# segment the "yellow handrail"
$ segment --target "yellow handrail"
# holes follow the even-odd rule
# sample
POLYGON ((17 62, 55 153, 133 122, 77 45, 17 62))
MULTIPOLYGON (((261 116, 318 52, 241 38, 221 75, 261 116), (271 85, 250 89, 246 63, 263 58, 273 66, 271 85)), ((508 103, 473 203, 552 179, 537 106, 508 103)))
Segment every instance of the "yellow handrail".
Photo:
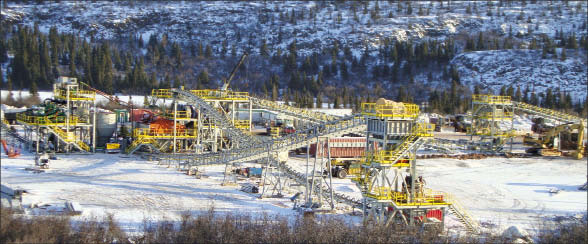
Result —
POLYGON ((396 205, 401 206, 410 206, 433 205, 448 205, 452 203, 447 202, 446 197, 446 193, 439 191, 435 191, 426 188, 421 191, 414 192, 413 198, 409 201, 410 195, 404 192, 391 192, 392 197, 391 198, 395 203, 396 205))
POLYGON ((404 103, 401 105, 394 106, 390 105, 384 105, 386 104, 379 105, 375 103, 362 103, 362 114, 364 115, 377 117, 381 118, 385 117, 395 119, 413 119, 419 116, 419 107, 415 104, 404 103))
MULTIPOLYGON (((17 113, 16 115, 17 121, 23 123, 31 125, 66 125, 66 116, 59 116, 55 115, 47 116, 35 116, 27 115, 24 113, 17 113)), ((70 116, 70 122, 69 120, 70 125, 85 124, 89 121, 85 118, 81 118, 77 116, 70 116)))
MULTIPOLYGON (((137 138, 167 138, 165 139, 173 138, 174 134, 173 128, 169 129, 158 129, 142 128, 138 128, 133 131, 133 136, 137 138)), ((182 129, 176 129, 176 138, 196 138, 197 134, 197 129, 182 129)))
MULTIPOLYGON (((83 101, 81 100, 93 101, 95 98, 96 92, 88 90, 76 89, 71 89, 69 92, 69 99, 75 101, 83 101)), ((66 100, 67 98, 67 90, 62 88, 56 88, 58 89, 54 89, 54 96, 61 99, 66 100)))
POLYGON ((512 102, 511 97, 509 96, 502 96, 483 94, 475 94, 471 96, 474 103, 495 104, 511 104, 512 102))
POLYGON ((211 89, 205 89, 201 90, 190 90, 191 93, 203 99, 211 99, 228 100, 232 100, 245 101, 249 100, 249 93, 247 92, 242 92, 226 91, 211 89))
POLYGON ((250 121, 248 120, 234 120, 234 126, 237 128, 244 130, 248 130, 250 127, 250 121))
POLYGON ((169 89, 153 89, 151 94, 153 97, 164 98, 172 98, 172 91, 169 89))
MULTIPOLYGON (((176 111, 176 119, 194 119, 190 117, 193 115, 192 114, 191 112, 184 110, 180 110, 182 111, 176 111)), ((166 110, 166 112, 164 114, 165 117, 172 119, 174 118, 173 110, 166 110)))

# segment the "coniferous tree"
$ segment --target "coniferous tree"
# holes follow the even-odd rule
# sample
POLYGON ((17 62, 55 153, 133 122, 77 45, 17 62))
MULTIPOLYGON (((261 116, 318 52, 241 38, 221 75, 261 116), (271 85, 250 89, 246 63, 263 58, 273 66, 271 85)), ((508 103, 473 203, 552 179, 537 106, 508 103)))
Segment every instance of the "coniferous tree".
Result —
POLYGON ((209 45, 207 45, 206 48, 205 57, 207 58, 211 58, 213 54, 212 53, 212 47, 209 45))
POLYGON ((35 81, 31 82, 31 85, 29 89, 29 92, 31 96, 38 96, 38 89, 37 85, 35 81))

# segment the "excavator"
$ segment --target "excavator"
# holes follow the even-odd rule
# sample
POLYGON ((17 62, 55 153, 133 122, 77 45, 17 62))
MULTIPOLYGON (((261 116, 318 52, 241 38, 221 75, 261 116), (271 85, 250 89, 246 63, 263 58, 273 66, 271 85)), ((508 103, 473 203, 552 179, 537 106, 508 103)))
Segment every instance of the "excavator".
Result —
POLYGON ((577 124, 565 124, 557 126, 547 130, 546 132, 537 139, 528 134, 523 139, 523 144, 526 145, 531 146, 526 152, 537 154, 544 156, 561 156, 563 151, 563 155, 568 155, 574 158, 579 159, 583 158, 586 148, 584 136, 584 127, 582 123, 577 124))

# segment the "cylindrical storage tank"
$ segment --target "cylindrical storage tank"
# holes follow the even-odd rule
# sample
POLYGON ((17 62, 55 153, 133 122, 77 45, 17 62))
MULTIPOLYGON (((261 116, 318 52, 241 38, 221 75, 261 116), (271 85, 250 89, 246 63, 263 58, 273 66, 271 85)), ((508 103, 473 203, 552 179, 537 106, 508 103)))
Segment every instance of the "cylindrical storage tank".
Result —
POLYGON ((112 136, 116 129, 116 114, 111 112, 99 112, 96 119, 96 129, 97 141, 96 139, 97 146, 104 146, 112 136))

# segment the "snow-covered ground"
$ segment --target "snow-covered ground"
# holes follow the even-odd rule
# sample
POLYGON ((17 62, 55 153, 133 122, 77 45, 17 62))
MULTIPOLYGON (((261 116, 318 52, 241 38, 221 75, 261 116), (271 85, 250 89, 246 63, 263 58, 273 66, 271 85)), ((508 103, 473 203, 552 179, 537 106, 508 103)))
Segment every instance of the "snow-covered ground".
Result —
MULTIPOLYGON (((253 195, 239 191, 239 186, 222 186, 224 166, 210 166, 203 168, 205 177, 198 179, 179 172, 174 168, 137 158, 118 155, 97 154, 93 155, 59 155, 57 160, 51 161, 49 170, 43 173, 36 174, 24 169, 33 165, 33 155, 25 155, 15 159, 8 159, 3 154, 1 162, 1 183, 29 191, 23 198, 23 206, 27 207, 35 203, 44 203, 62 207, 66 200, 78 202, 84 209, 83 214, 73 219, 100 217, 112 212, 125 230, 132 232, 140 231, 144 220, 177 220, 185 210, 198 214, 213 207, 217 211, 236 214, 247 213, 255 216, 263 213, 294 216, 298 213, 292 209, 293 203, 288 199, 294 191, 287 191, 284 198, 268 198, 260 199, 253 195)), ((587 213, 587 192, 576 189, 586 181, 586 161, 561 158, 538 158, 489 158, 481 160, 429 159, 418 161, 419 171, 425 178, 430 188, 451 193, 456 196, 474 218, 481 222, 482 226, 491 230, 501 231, 514 224, 531 231, 554 216, 570 216, 587 213), (553 194, 548 191, 553 188, 559 189, 561 193, 553 194)), ((358 198, 362 195, 349 179, 333 179, 334 190, 358 198)), ((291 158, 288 163, 294 170, 305 172, 305 160, 301 158, 291 158)), ((449 216, 447 224, 450 231, 464 230, 455 217, 449 216)), ((39 213, 38 209, 27 209, 31 213, 39 213)), ((336 211, 347 216, 348 211, 336 211)))
MULTIPOLYGON (((67 201, 79 202, 83 209, 82 215, 73 218, 78 219, 96 217, 100 219, 108 213, 112 213, 124 229, 131 232, 141 230, 143 220, 178 220, 184 211, 196 213, 208 211, 213 205, 215 211, 237 214, 246 213, 255 216, 265 213, 269 214, 292 215, 296 213, 292 209, 293 203, 287 198, 269 198, 259 199, 253 195, 239 191, 239 186, 222 186, 224 166, 212 166, 204 168, 206 177, 199 179, 179 172, 173 167, 169 168, 165 165, 158 165, 154 162, 145 161, 135 157, 122 157, 118 154, 114 155, 105 154, 85 155, 58 155, 58 160, 50 160, 50 169, 38 174, 24 170, 28 167, 33 167, 33 155, 27 154, 15 159, 10 159, 2 155, 1 166, 1 183, 14 188, 22 188, 29 192, 23 196, 23 206, 27 207, 36 203, 48 203, 58 210, 67 201)), ((39 213, 38 209, 32 211, 28 209, 30 213, 39 213)))
MULTIPOLYGON (((586 214, 587 208, 587 192, 578 190, 578 187, 585 183, 587 167, 586 160, 578 160, 563 158, 535 157, 531 158, 490 158, 479 160, 436 159, 424 159, 417 162, 429 187, 436 190, 452 193, 468 211, 484 227, 501 232, 510 226, 517 225, 532 232, 538 228, 546 221, 552 220, 554 216, 570 216, 578 214, 586 214), (560 193, 554 194, 550 193, 550 189, 559 189, 560 193)), ((451 228, 460 228, 461 224, 451 215, 446 227, 451 228)))

